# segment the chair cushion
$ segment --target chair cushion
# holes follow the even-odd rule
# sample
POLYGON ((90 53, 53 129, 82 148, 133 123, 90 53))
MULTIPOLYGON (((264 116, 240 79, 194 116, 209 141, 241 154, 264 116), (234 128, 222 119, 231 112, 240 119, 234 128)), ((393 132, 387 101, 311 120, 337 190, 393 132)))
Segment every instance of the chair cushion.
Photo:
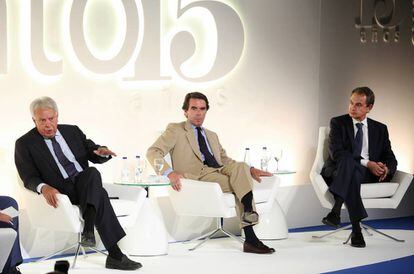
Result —
POLYGON ((390 197, 394 195, 399 185, 398 183, 387 182, 383 182, 381 183, 377 183, 361 184, 361 196, 363 199, 378 198, 383 198, 390 197))
POLYGON ((110 201, 113 208, 117 217, 123 216, 127 216, 131 214, 133 210, 137 210, 136 205, 136 203, 132 201, 120 199, 111 199, 110 201))
POLYGON ((235 195, 231 193, 223 193, 223 198, 226 204, 230 207, 235 207, 235 195))

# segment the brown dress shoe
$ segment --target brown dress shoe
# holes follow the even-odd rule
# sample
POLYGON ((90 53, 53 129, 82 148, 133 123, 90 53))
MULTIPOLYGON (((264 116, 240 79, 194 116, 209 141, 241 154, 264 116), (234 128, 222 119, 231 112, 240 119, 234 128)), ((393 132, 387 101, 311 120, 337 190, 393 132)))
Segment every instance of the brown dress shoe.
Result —
POLYGON ((275 250, 274 248, 270 248, 264 244, 260 241, 258 245, 256 245, 249 243, 245 241, 243 247, 243 252, 249 253, 264 254, 270 254, 275 252, 275 250))

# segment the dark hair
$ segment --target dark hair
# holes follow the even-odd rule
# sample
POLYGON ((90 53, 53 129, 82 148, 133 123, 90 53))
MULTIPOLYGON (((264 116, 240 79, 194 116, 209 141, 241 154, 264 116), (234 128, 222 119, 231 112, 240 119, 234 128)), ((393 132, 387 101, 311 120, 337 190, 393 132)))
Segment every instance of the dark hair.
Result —
POLYGON ((189 107, 189 103, 190 99, 200 99, 205 101, 206 103, 206 107, 208 111, 209 107, 209 102, 206 96, 203 94, 199 92, 191 92, 186 95, 184 101, 182 108, 182 109, 186 111, 189 107))
POLYGON ((368 87, 356 87, 351 93, 351 95, 355 93, 359 95, 365 95, 366 97, 366 106, 374 105, 375 100, 375 96, 373 91, 368 87))

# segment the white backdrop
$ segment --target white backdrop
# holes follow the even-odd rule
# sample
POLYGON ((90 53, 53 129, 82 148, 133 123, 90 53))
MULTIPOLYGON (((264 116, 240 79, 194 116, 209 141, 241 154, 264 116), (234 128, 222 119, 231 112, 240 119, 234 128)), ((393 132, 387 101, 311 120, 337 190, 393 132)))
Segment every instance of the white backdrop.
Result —
MULTIPOLYGON (((377 101, 372 116, 389 124, 393 146, 403 170, 413 172, 414 166, 412 137, 414 128, 409 121, 414 115, 411 106, 413 102, 413 45, 401 38, 401 43, 389 46, 361 45, 353 22, 358 10, 358 3, 348 1, 250 0, 194 1, 111 0, 42 1, 29 3, 23 0, 4 1, 0 3, 1 24, 0 33, 0 105, 3 121, 0 125, 0 161, 6 171, 13 167, 14 140, 33 127, 28 108, 29 103, 38 96, 47 95, 57 100, 60 110, 59 122, 79 125, 89 137, 98 143, 107 145, 121 156, 143 155, 148 147, 169 122, 176 122, 184 119, 181 106, 184 95, 188 92, 197 90, 205 93, 212 102, 205 126, 219 133, 223 145, 234 159, 242 160, 245 146, 252 147, 254 159, 259 157, 261 146, 284 148, 283 168, 298 171, 285 185, 306 184, 316 148, 318 126, 327 125, 331 116, 345 113, 350 90, 357 85, 369 84, 377 94, 377 101)), ((117 159, 99 167, 106 181, 114 181, 120 176, 117 159)), ((13 194, 15 181, 6 178, 2 184, 2 193, 13 194)))

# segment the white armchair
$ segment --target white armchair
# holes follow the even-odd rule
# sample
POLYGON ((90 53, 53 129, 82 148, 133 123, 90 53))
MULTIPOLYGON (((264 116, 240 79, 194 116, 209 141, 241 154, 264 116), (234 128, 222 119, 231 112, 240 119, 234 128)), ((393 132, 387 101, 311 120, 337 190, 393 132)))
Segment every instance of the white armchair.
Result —
MULTIPOLYGON (((40 261, 45 260, 51 257, 76 247, 76 251, 72 269, 76 264, 77 257, 81 249, 84 254, 86 253, 80 243, 80 239, 83 228, 83 221, 80 212, 79 207, 71 204, 69 197, 63 194, 58 194, 58 207, 54 208, 47 204, 45 200, 42 196, 24 188, 22 195, 26 206, 28 218, 33 228, 43 228, 52 231, 71 233, 77 234, 79 238, 77 242, 63 249, 41 258, 40 261)), ((111 204, 122 227, 128 227, 134 225, 139 211, 146 197, 146 193, 144 189, 140 188, 126 188, 120 185, 108 184, 104 184, 104 188, 108 191, 109 197, 116 197, 116 199, 111 199, 111 204)), ((90 248, 95 251, 107 255, 100 250, 95 248, 90 248)), ((19 178, 20 185, 24 185, 23 184, 19 178)))
POLYGON ((9 256, 14 243, 17 235, 16 231, 10 228, 0 228, 0 243, 1 241, 0 248, 0 271, 4 269, 3 268, 9 256))
MULTIPOLYGON (((193 240, 205 239, 189 250, 194 250, 210 239, 219 232, 221 232, 230 237, 238 241, 243 242, 240 238, 232 233, 223 229, 223 222, 224 218, 231 218, 236 216, 235 201, 235 196, 230 193, 223 193, 218 183, 197 181, 186 179, 182 179, 182 190, 179 192, 170 189, 170 200, 177 215, 186 216, 190 216, 213 217, 217 219, 215 229, 193 240)), ((254 182, 253 194, 256 204, 256 209, 260 215, 259 224, 255 226, 256 233, 260 239, 278 239, 287 237, 287 228, 285 218, 283 213, 275 198, 279 180, 277 177, 263 177, 261 183, 254 182)))
MULTIPOLYGON (((361 184, 361 196, 365 208, 389 208, 396 209, 400 203, 413 179, 413 175, 397 170, 392 182, 386 182, 366 184, 361 184)), ((319 130, 318 146, 314 163, 310 173, 311 182, 317 196, 322 206, 326 208, 331 209, 333 205, 334 201, 332 194, 328 191, 328 187, 323 178, 320 174, 323 167, 324 163, 328 156, 328 142, 330 127, 321 127, 319 130)), ((361 226, 366 229, 370 229, 380 234, 397 241, 403 241, 390 236, 365 224, 361 223, 361 226)), ((336 230, 321 236, 313 236, 316 238, 322 238, 350 227, 350 225, 339 228, 336 230)))
POLYGON ((223 229, 223 219, 234 217, 236 216, 235 201, 234 195, 229 193, 223 193, 218 183, 210 182, 204 182, 187 179, 182 179, 182 189, 178 192, 170 189, 170 200, 177 215, 189 216, 216 217, 216 228, 213 230, 191 241, 194 241, 205 238, 200 242, 188 250, 194 250, 212 238, 216 234, 220 232, 242 243, 244 242, 237 236, 223 229))

